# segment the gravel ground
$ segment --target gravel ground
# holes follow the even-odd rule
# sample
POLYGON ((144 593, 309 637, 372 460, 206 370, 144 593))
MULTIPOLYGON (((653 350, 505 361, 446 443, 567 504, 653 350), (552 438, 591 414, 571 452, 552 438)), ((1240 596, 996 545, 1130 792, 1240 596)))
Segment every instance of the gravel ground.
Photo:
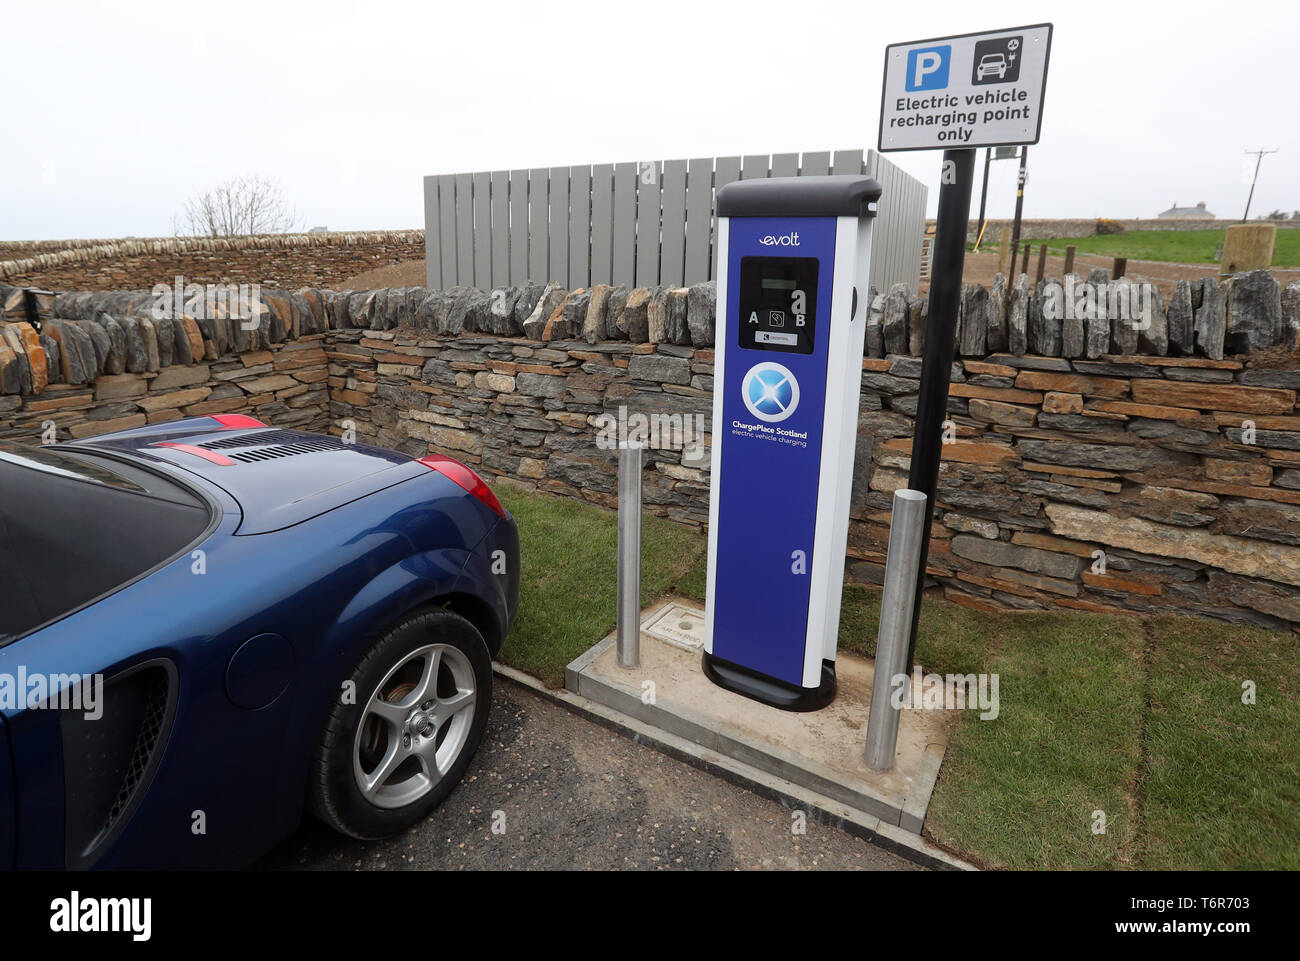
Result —
POLYGON ((915 865, 860 839, 807 818, 805 835, 794 834, 792 811, 578 717, 530 692, 497 679, 486 736, 464 781, 428 819, 403 835, 375 844, 340 837, 309 817, 299 831, 267 856, 259 867, 270 869, 346 870, 581 869, 829 869, 918 870, 915 865), (492 831, 504 815, 504 834, 492 831))
POLYGON ((424 286, 426 279, 426 262, 424 259, 393 264, 371 269, 334 286, 338 290, 367 290, 385 287, 424 286))

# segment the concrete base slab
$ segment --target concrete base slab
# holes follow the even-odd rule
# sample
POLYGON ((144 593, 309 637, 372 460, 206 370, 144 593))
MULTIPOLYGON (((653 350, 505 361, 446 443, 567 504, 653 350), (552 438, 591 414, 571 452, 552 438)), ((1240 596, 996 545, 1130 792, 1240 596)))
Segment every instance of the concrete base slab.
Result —
POLYGON ((903 710, 895 766, 888 772, 875 772, 863 762, 867 719, 874 672, 873 661, 842 653, 837 658, 838 694, 828 707, 812 713, 787 713, 717 687, 702 674, 699 649, 689 649, 676 637, 668 641, 647 629, 662 626, 667 615, 682 626, 686 612, 702 615, 698 605, 688 599, 670 598, 643 613, 639 667, 623 669, 616 664, 614 635, 607 637, 566 667, 566 689, 658 729, 844 804, 880 821, 920 834, 948 740, 951 717, 947 710, 903 710))

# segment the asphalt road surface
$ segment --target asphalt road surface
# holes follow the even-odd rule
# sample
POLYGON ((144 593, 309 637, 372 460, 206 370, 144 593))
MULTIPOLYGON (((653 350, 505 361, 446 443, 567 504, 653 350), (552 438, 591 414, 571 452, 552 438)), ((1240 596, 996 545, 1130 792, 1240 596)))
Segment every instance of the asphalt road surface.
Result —
POLYGON ((822 869, 917 870, 916 865, 838 829, 806 819, 805 834, 796 833, 794 812, 581 718, 522 688, 494 678, 493 708, 484 740, 463 782, 428 819, 404 834, 380 843, 362 843, 336 834, 312 818, 260 863, 261 868, 322 870, 607 869, 655 870, 674 869, 822 869))

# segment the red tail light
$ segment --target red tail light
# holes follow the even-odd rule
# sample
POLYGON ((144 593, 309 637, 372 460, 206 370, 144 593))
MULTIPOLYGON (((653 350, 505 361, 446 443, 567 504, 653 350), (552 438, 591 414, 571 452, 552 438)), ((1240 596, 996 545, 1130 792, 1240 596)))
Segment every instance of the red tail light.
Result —
POLYGON ((483 503, 501 517, 506 517, 505 510, 485 482, 473 471, 462 463, 444 455, 433 454, 419 459, 420 463, 446 476, 483 503))

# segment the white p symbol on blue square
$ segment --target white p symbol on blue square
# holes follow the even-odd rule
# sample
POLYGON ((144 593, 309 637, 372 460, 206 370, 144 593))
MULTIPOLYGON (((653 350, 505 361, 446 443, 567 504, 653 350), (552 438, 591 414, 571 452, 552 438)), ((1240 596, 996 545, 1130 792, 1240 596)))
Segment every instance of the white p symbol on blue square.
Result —
POLYGON ((905 87, 906 91, 915 91, 947 88, 948 83, 951 49, 950 44, 930 47, 913 49, 908 52, 907 70, 905 87))

